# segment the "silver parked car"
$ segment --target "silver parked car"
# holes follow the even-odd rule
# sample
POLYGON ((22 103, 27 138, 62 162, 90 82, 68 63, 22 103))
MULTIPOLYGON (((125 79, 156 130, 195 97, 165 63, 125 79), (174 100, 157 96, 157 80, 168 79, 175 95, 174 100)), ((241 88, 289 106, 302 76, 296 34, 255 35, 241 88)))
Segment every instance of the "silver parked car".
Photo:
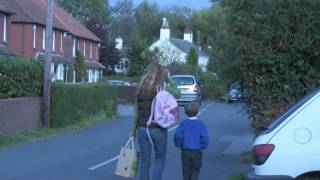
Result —
POLYGON ((129 86, 130 84, 131 83, 121 80, 107 80, 107 84, 117 86, 129 86))
POLYGON ((177 84, 179 89, 180 89, 181 95, 179 99, 177 99, 177 100, 179 104, 183 104, 188 102, 195 101, 201 104, 201 93, 199 84, 196 79, 194 75, 174 75, 170 77, 172 78, 172 80, 177 84))

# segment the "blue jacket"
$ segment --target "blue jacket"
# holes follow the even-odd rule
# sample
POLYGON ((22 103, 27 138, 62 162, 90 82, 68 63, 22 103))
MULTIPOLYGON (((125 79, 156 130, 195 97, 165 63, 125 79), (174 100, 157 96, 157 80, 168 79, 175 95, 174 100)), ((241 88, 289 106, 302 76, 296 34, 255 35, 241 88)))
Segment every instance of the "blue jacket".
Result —
POLYGON ((209 143, 209 139, 207 129, 204 123, 196 118, 197 117, 191 117, 181 122, 176 131, 174 137, 174 142, 176 147, 184 149, 195 150, 202 150, 207 148, 209 143))

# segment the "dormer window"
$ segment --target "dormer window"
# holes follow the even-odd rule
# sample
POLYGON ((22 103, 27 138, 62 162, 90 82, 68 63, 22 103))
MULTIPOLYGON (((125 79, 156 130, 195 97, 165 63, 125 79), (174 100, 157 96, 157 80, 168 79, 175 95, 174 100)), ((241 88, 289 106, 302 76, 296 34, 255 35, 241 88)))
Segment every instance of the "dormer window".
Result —
POLYGON ((84 43, 83 54, 85 58, 86 55, 86 41, 84 39, 84 43))
POLYGON ((92 59, 92 50, 93 46, 92 48, 92 42, 90 45, 90 59, 92 59))
POLYGON ((63 32, 61 32, 60 43, 60 52, 62 52, 63 46, 63 32))
POLYGON ((3 29, 4 27, 3 32, 3 41, 6 42, 7 42, 7 16, 4 16, 4 24, 3 29))
POLYGON ((36 29, 37 27, 35 23, 32 27, 33 33, 33 48, 36 48, 36 29))
POLYGON ((45 42, 46 36, 45 38, 46 34, 46 28, 43 28, 43 37, 42 46, 43 50, 45 50, 45 46, 46 40, 45 42))
POLYGON ((52 49, 54 52, 55 50, 55 31, 53 31, 53 35, 52 38, 53 36, 52 44, 53 42, 52 49))
POLYGON ((76 42, 77 44, 76 38, 73 38, 73 52, 72 50, 73 54, 73 57, 76 57, 76 42))

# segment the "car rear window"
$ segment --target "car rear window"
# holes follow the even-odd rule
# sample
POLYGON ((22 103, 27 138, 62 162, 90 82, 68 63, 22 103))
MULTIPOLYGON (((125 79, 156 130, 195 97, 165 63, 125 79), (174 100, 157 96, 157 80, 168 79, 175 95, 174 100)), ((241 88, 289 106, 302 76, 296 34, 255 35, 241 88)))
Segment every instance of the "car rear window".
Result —
POLYGON ((270 124, 266 131, 262 132, 262 134, 266 134, 272 131, 277 127, 284 121, 292 114, 298 109, 302 106, 309 100, 317 94, 320 90, 320 88, 318 88, 318 89, 307 95, 283 114, 277 118, 274 122, 270 124))
POLYGON ((191 77, 172 77, 173 82, 174 81, 179 85, 193 85, 195 83, 193 78, 191 77))

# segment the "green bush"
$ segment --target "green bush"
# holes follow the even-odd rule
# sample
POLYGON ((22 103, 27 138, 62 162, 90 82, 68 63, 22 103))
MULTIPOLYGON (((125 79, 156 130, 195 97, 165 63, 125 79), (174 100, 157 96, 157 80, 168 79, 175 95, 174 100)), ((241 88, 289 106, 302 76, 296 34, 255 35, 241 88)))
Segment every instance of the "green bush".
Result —
POLYGON ((320 55, 319 51, 320 43, 319 28, 320 30, 319 13, 320 1, 312 0, 263 0, 259 1, 253 0, 243 0, 239 1, 229 0, 224 0, 221 6, 213 7, 211 17, 209 18, 211 24, 216 24, 207 32, 213 32, 212 39, 215 46, 213 54, 216 70, 220 78, 229 84, 238 80, 249 93, 249 110, 253 124, 258 129, 271 123, 275 117, 279 116, 284 111, 277 111, 280 109, 286 109, 300 98, 313 90, 320 85, 320 55))
POLYGON ((218 79, 215 73, 213 73, 209 71, 205 72, 199 71, 199 80, 203 87, 201 90, 203 100, 204 99, 219 99, 224 96, 227 91, 225 85, 225 83, 218 79))
POLYGON ((115 87, 113 87, 101 84, 71 84, 53 83, 51 90, 51 102, 50 125, 52 127, 62 127, 76 122, 82 120, 85 116, 95 115, 104 111, 106 115, 111 117, 115 115, 116 109, 117 91, 115 87))
POLYGON ((10 98, 23 97, 28 97, 33 96, 31 97, 41 96, 42 92, 43 72, 43 67, 38 61, 32 60, 25 60, 17 58, 2 56, 0 56, 0 99, 10 98))
POLYGON ((193 71, 195 71, 193 66, 186 64, 179 63, 173 62, 175 63, 172 63, 165 68, 168 68, 171 74, 171 75, 180 74, 195 74, 195 72, 193 71))

